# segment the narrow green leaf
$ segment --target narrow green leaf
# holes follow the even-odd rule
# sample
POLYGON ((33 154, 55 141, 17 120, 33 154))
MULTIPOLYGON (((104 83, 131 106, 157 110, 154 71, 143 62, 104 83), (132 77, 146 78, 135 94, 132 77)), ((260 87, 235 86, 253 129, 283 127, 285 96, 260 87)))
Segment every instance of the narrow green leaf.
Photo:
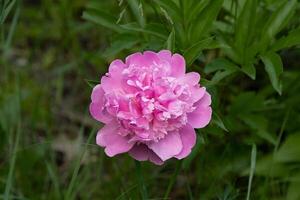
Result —
POLYGON ((221 80, 230 75, 234 73, 239 70, 239 67, 237 66, 233 63, 223 58, 218 58, 214 60, 207 65, 205 66, 204 71, 206 73, 211 73, 216 71, 216 72, 212 79, 210 84, 214 85, 215 84, 219 83, 221 80))
POLYGON ((158 37, 162 39, 166 40, 167 38, 168 37, 164 27, 162 24, 152 23, 147 24, 145 28, 141 28, 135 23, 130 23, 122 25, 119 26, 126 30, 131 31, 143 33, 146 33, 150 35, 158 37))
POLYGON ((288 35, 281 38, 274 43, 271 48, 273 51, 277 51, 281 49, 288 48, 296 45, 300 45, 300 28, 297 28, 297 29, 290 31, 288 35))
POLYGON ((235 42, 236 46, 240 51, 244 51, 245 52, 247 44, 251 38, 251 33, 254 29, 253 28, 255 24, 255 16, 257 5, 257 0, 247 0, 244 5, 242 10, 237 20, 235 27, 236 28, 235 35, 235 42))
POLYGON ((9 4, 9 5, 3 8, 3 11, 5 12, 1 13, 0 25, 2 25, 9 14, 14 6, 14 5, 16 2, 16 0, 12 0, 9 4))
POLYGON ((192 26, 191 27, 189 31, 190 37, 192 42, 195 41, 199 40, 201 38, 209 31, 221 8, 223 3, 223 0, 213 0, 215 1, 210 1, 209 3, 201 13, 196 17, 194 25, 192 26))
POLYGON ((13 17, 12 23, 11 23, 9 31, 4 45, 4 49, 5 55, 10 47, 14 33, 15 33, 16 28, 20 13, 20 8, 21 6, 19 1, 17 1, 16 6, 17 6, 13 17))
POLYGON ((266 27, 266 34, 271 38, 277 34, 285 24, 288 20, 294 13, 294 11, 296 8, 297 0, 287 0, 289 1, 284 1, 283 5, 278 7, 278 8, 272 15, 270 19, 271 20, 268 20, 266 27))
POLYGON ((271 83, 274 89, 281 95, 282 91, 282 89, 281 76, 283 72, 283 68, 281 59, 279 55, 275 53, 271 52, 270 52, 265 55, 262 55, 261 58, 265 66, 265 69, 271 81, 271 83))
POLYGON ((208 74, 219 70, 234 71, 236 71, 240 69, 233 63, 226 59, 222 58, 218 58, 216 59, 215 59, 211 62, 206 65, 204 69, 204 72, 208 74))
POLYGON ((93 80, 92 80, 85 79, 86 83, 92 88, 94 88, 98 83, 99 85, 99 81, 93 80))
POLYGON ((257 155, 256 145, 254 144, 252 145, 251 158, 250 173, 249 177, 248 186, 247 195, 246 200, 249 200, 250 198, 251 189, 252 181, 254 176, 256 163, 256 153, 257 155))
POLYGON ((287 193, 286 200, 295 200, 300 199, 300 189, 299 191, 300 186, 300 182, 291 182, 288 188, 287 193))
MULTIPOLYGON (((191 5, 189 12, 187 12, 187 20, 192 20, 190 21, 194 20, 197 15, 199 15, 208 4, 211 1, 209 0, 204 0, 200 1, 192 2, 191 5)), ((189 1, 183 1, 186 2, 191 2, 189 1)))
POLYGON ((297 133, 289 135, 283 144, 275 154, 274 157, 275 160, 279 162, 300 162, 300 132, 297 132, 297 133))
POLYGON ((266 118, 263 116, 256 114, 245 114, 240 116, 241 120, 246 124, 253 129, 253 133, 254 133, 261 138, 266 140, 275 146, 276 144, 276 138, 267 130, 268 126, 268 122, 266 118))
POLYGON ((270 42, 279 31, 286 25, 289 20, 294 14, 294 12, 296 8, 297 0, 284 0, 273 13, 269 19, 265 24, 265 25, 262 30, 263 35, 262 38, 260 42, 259 51, 261 52, 265 52, 270 43, 270 42))
POLYGON ((108 57, 114 56, 115 55, 125 49, 129 49, 135 45, 139 42, 139 37, 134 36, 136 35, 121 34, 117 36, 119 37, 114 38, 114 39, 110 47, 106 49, 104 53, 103 52, 103 56, 108 57))
POLYGON ((180 10, 178 6, 173 1, 169 0, 165 1, 166 0, 153 0, 161 9, 163 12, 167 12, 163 14, 165 15, 166 13, 168 17, 169 16, 170 16, 172 21, 180 21, 180 10))
MULTIPOLYGON (((87 148, 90 143, 94 137, 95 133, 94 129, 91 131, 86 143, 83 148, 81 152, 80 156, 77 161, 72 176, 70 183, 68 186, 64 199, 71 199, 73 198, 69 198, 72 196, 73 190, 75 186, 75 182, 78 176, 79 171, 80 167, 83 157, 85 154, 87 150, 87 148)), ((81 134, 83 134, 83 128, 81 128, 81 134)))
POLYGON ((175 48, 175 30, 173 29, 170 34, 166 42, 166 48, 172 52, 174 52, 175 48))
POLYGON ((194 148, 193 148, 191 153, 188 157, 183 160, 182 168, 185 170, 188 170, 189 169, 192 162, 196 157, 200 151, 202 146, 203 146, 205 142, 204 139, 201 134, 198 134, 196 144, 194 148))
POLYGON ((186 60, 188 65, 192 64, 196 58, 200 55, 201 51, 210 45, 214 38, 210 37, 199 41, 184 51, 184 56, 186 60))
POLYGON ((227 132, 229 132, 227 128, 226 128, 224 123, 219 115, 215 112, 213 112, 213 116, 212 121, 214 123, 223 130, 227 132))
POLYGON ((117 19, 110 15, 102 11, 98 10, 91 10, 87 11, 84 11, 83 14, 83 19, 87 20, 92 22, 110 29, 117 32, 121 32, 125 30, 120 27, 120 26, 116 24, 117 20, 117 19))
POLYGON ((137 1, 138 0, 127 0, 128 3, 134 15, 140 26, 141 27, 145 27, 145 22, 146 24, 142 9, 142 5, 140 1, 140 5, 137 1))
POLYGON ((245 64, 241 66, 243 67, 240 69, 252 79, 255 80, 256 76, 256 69, 254 65, 252 64, 245 64))

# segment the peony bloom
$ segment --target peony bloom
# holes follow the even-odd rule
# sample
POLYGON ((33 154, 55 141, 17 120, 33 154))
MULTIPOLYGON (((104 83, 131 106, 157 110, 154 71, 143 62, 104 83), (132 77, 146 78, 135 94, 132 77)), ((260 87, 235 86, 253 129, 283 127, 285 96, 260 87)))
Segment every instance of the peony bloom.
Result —
POLYGON ((97 120, 105 124, 103 128, 99 130, 96 139, 98 145, 105 148, 105 153, 110 157, 127 152, 135 159, 141 161, 148 160, 159 165, 168 159, 173 157, 181 159, 189 155, 196 142, 196 134, 194 128, 202 128, 208 124, 211 118, 212 110, 210 106, 211 102, 211 98, 204 87, 199 87, 200 74, 193 72, 185 73, 185 60, 180 54, 172 54, 167 50, 163 50, 157 53, 149 51, 143 53, 135 53, 127 57, 125 63, 120 60, 115 60, 110 64, 108 73, 101 78, 101 83, 94 87, 91 96, 90 113, 97 120))

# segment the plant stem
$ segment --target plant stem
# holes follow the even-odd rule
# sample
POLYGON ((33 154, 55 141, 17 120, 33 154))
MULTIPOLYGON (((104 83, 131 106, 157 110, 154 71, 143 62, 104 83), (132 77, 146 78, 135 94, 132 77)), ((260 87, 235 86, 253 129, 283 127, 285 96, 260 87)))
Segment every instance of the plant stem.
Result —
POLYGON ((175 172, 171 178, 169 183, 168 186, 167 190, 164 196, 164 199, 168 199, 170 193, 173 186, 178 175, 181 168, 181 166, 182 162, 180 161, 178 161, 176 167, 175 172))
POLYGON ((139 161, 135 161, 136 169, 136 173, 139 184, 139 189, 142 196, 142 199, 145 200, 148 198, 147 191, 143 176, 141 167, 142 167, 140 162, 139 161))

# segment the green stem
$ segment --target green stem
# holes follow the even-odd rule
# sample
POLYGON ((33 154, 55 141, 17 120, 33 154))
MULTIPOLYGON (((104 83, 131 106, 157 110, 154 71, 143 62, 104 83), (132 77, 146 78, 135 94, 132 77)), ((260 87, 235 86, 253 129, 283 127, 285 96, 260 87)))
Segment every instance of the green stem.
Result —
POLYGON ((135 161, 136 169, 136 173, 139 184, 139 189, 142 196, 142 199, 145 200, 148 198, 147 191, 143 176, 141 167, 141 163, 139 161, 135 161))
POLYGON ((178 161, 176 167, 175 172, 171 178, 169 183, 168 186, 167 190, 164 196, 164 199, 168 199, 169 195, 174 184, 181 168, 181 166, 182 162, 180 161, 178 161))

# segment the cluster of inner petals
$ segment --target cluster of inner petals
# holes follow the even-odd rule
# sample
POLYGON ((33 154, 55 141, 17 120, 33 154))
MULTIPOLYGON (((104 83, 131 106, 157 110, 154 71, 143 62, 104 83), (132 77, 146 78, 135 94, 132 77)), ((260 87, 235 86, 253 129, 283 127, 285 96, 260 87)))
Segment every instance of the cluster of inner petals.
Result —
POLYGON ((146 65, 140 65, 136 63, 130 63, 121 68, 118 68, 119 72, 115 75, 113 70, 105 75, 106 78, 119 78, 122 83, 122 87, 108 92, 106 91, 104 95, 104 101, 102 111, 107 113, 117 120, 120 126, 117 133, 128 138, 129 142, 146 143, 150 141, 159 141, 167 135, 173 132, 178 132, 179 129, 186 125, 188 121, 187 114, 193 112, 196 107, 194 106, 195 100, 192 89, 200 89, 199 84, 193 85, 189 84, 188 81, 174 77, 170 73, 172 69, 168 62, 162 61, 158 63, 154 61, 146 65))

